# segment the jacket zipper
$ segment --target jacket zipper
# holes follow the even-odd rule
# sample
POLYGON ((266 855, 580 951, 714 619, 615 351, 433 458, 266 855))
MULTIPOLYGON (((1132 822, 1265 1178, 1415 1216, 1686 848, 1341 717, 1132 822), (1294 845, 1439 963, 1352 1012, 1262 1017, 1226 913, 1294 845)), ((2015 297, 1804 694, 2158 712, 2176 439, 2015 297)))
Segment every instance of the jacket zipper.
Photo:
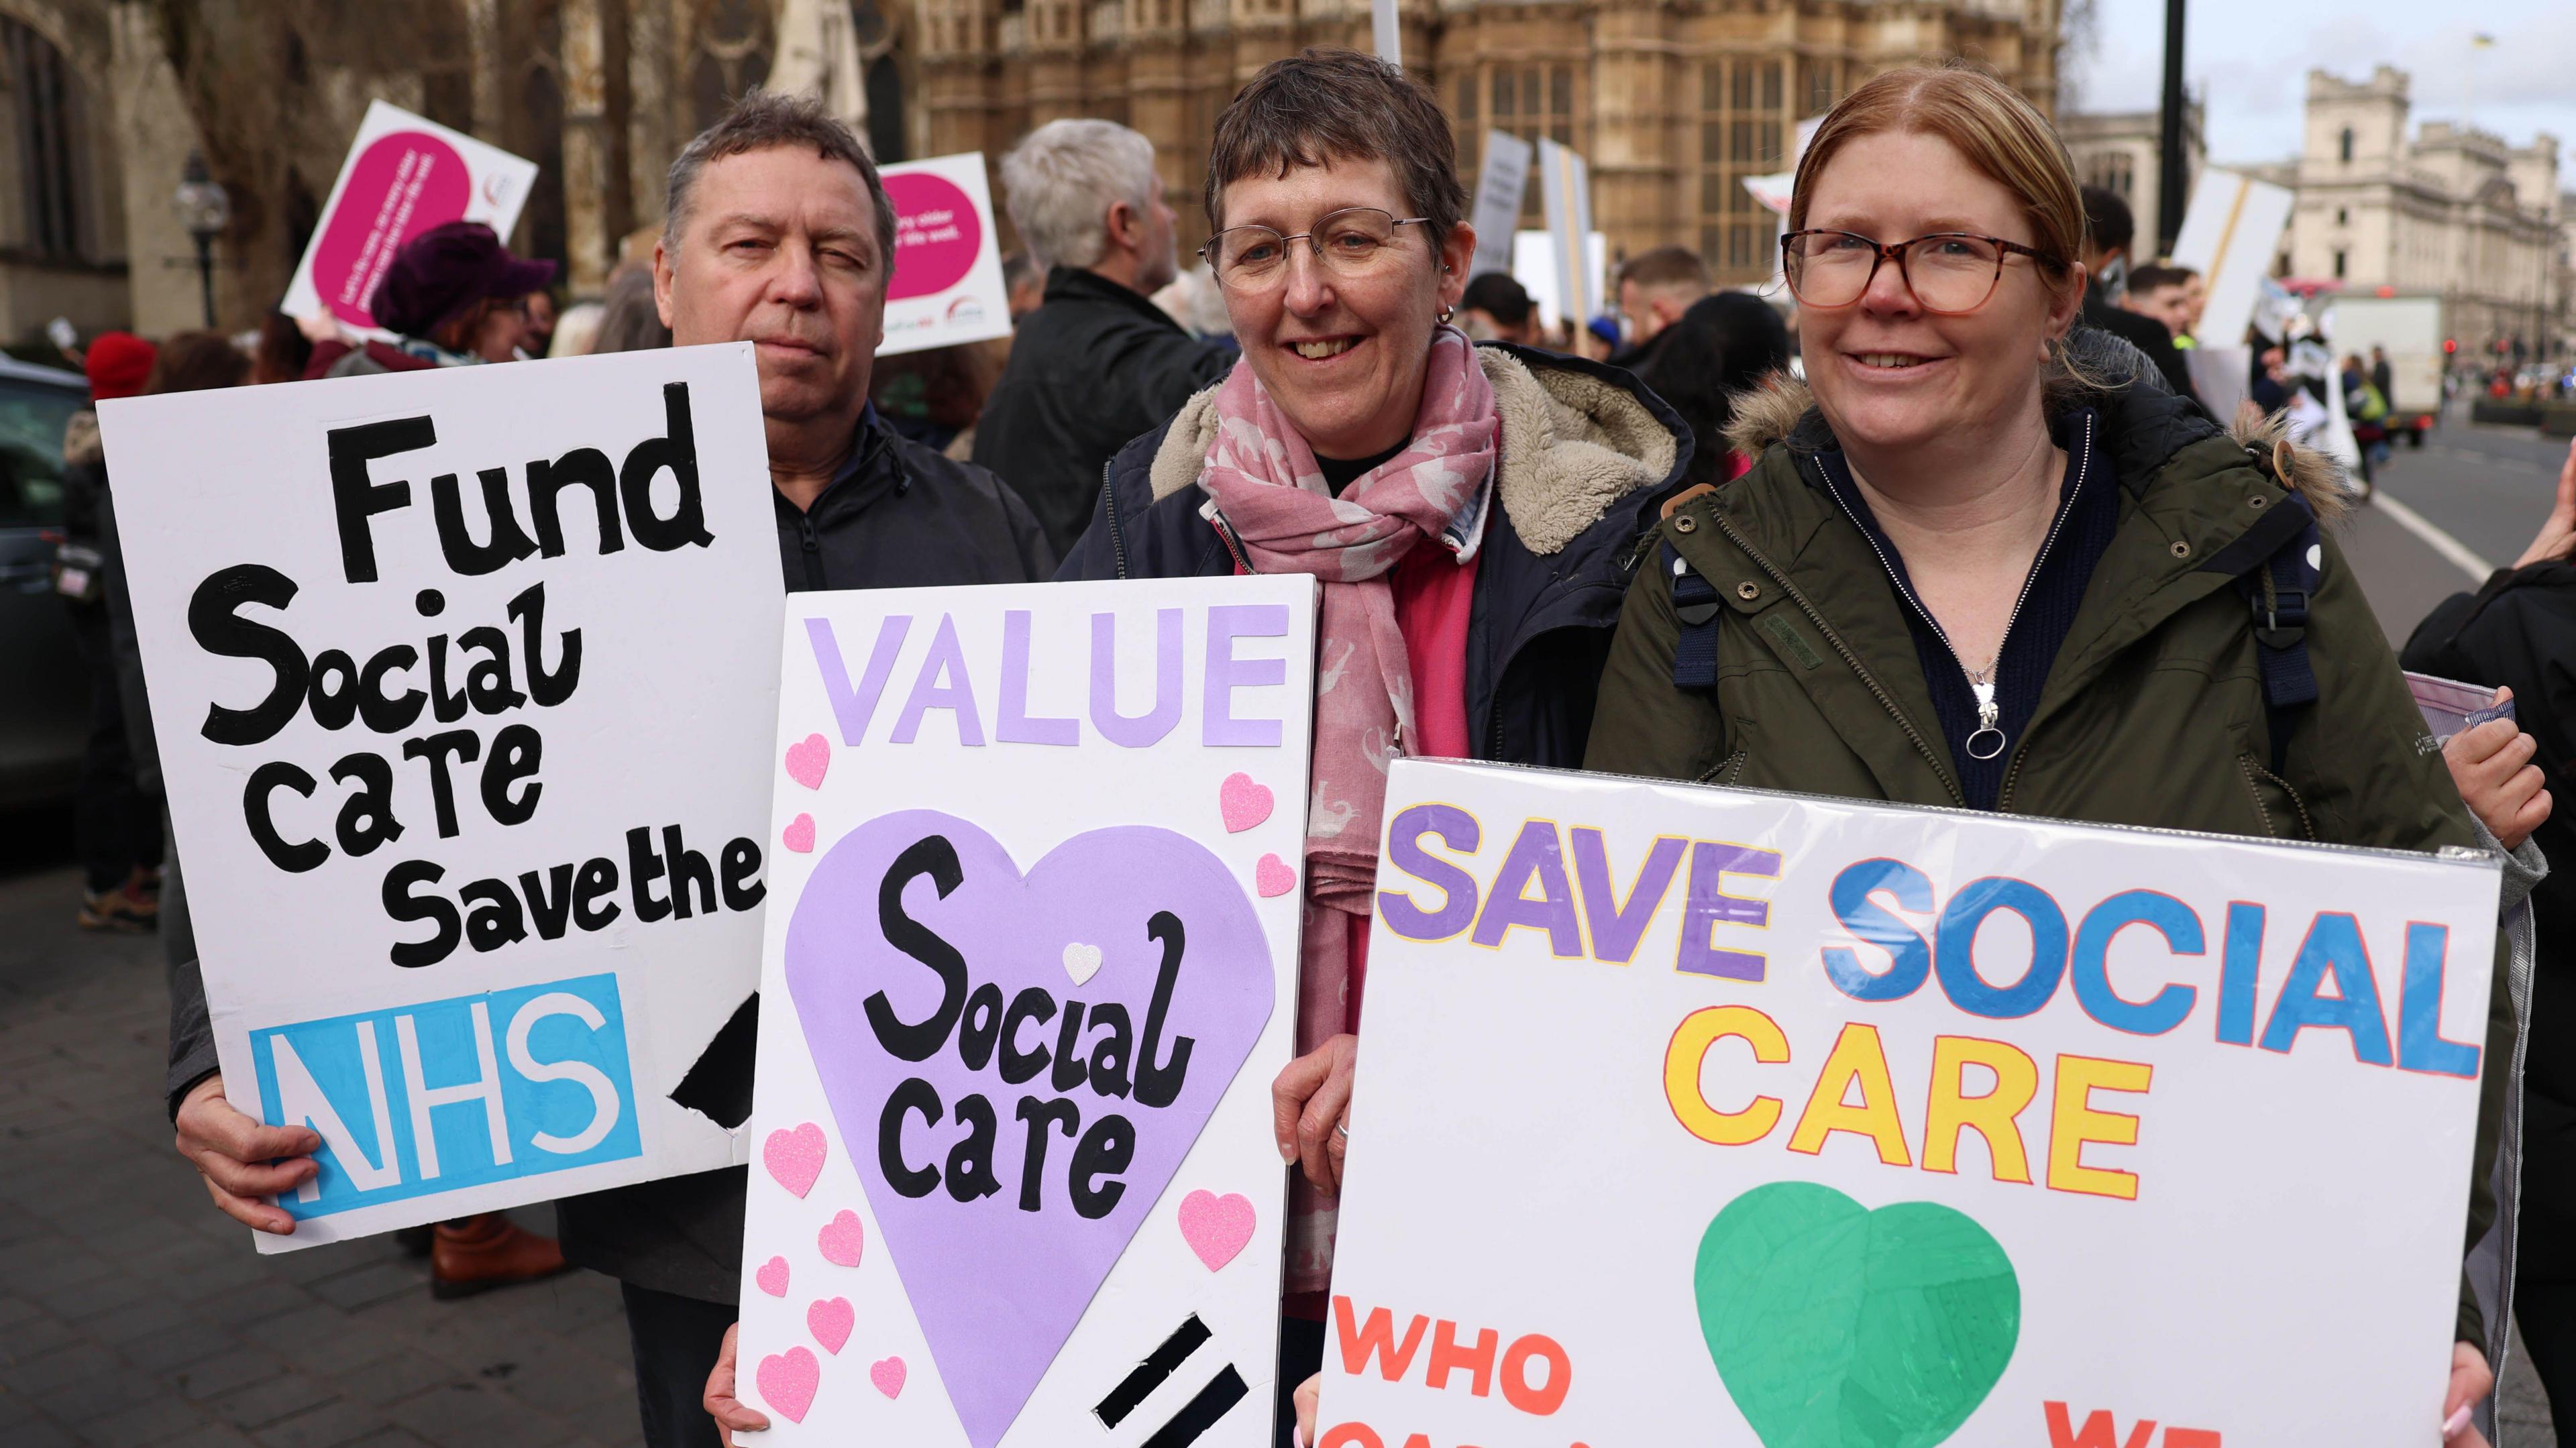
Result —
MULTIPOLYGON (((1999 679, 1978 680, 1965 666, 1941 624, 1928 612, 1896 569, 1871 530, 1862 527, 1827 479, 1826 490, 1866 539, 1899 593, 1940 639, 1976 699, 1979 727, 1975 734, 1993 730, 2001 740, 2000 707, 1996 700, 1999 679)), ((2062 502, 2024 581, 1997 644, 1994 664, 1989 665, 1989 674, 1999 674, 2000 657, 2039 574, 2071 511, 2071 498, 2062 502)), ((2089 415, 2075 473, 2075 485, 2079 490, 2088 467, 2094 421, 2089 415)), ((2018 775, 2019 756, 2017 752, 2007 778, 2018 775)), ((2000 753, 2004 745, 1999 743, 1996 752, 2000 753)), ((1821 480, 1824 472, 1818 463, 1821 480)))
POLYGON ((1103 463, 1103 488, 1104 518, 1112 538, 1117 579, 1125 580, 1129 575, 1122 534, 1117 521, 1112 472, 1112 463, 1103 463))
POLYGON ((1871 675, 1853 650, 1840 637, 1810 601, 1792 585, 1787 576, 1751 545, 1723 512, 1712 510, 1712 516, 1729 540, 1767 574, 1802 611, 1888 713, 1927 762, 1931 763, 1957 806, 1966 807, 1964 795, 1940 756, 1935 753, 1880 683, 1871 675))

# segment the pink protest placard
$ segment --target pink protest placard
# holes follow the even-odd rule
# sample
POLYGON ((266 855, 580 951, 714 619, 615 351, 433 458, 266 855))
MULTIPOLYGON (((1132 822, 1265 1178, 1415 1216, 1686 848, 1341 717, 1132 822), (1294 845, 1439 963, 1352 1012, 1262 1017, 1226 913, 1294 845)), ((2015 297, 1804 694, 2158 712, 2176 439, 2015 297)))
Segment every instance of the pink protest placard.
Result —
POLYGON ((1010 323, 985 162, 980 152, 960 154, 882 167, 884 185, 897 213, 897 235, 880 356, 1008 336, 1010 323))
POLYGON ((379 330, 367 304, 393 257, 409 239, 433 227, 456 220, 482 221, 507 238, 537 174, 534 164, 382 101, 375 101, 364 116, 313 234, 280 305, 290 316, 326 316, 361 334, 379 330))

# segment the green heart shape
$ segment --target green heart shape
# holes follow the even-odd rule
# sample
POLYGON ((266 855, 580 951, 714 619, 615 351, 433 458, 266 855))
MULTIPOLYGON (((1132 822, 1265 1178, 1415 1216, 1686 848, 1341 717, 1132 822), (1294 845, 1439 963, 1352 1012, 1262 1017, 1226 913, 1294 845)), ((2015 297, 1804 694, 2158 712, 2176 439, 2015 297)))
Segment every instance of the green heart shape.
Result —
POLYGON ((1986 1397, 2015 1352, 2020 1315, 2018 1282, 2009 1256, 1983 1226, 1952 1208, 1928 1202, 1895 1203, 1872 1212, 1830 1186, 1778 1181, 1742 1193, 1712 1218, 1698 1249, 1693 1284, 1706 1345, 1725 1387, 1766 1448, 1927 1448, 1947 1440, 1986 1397))

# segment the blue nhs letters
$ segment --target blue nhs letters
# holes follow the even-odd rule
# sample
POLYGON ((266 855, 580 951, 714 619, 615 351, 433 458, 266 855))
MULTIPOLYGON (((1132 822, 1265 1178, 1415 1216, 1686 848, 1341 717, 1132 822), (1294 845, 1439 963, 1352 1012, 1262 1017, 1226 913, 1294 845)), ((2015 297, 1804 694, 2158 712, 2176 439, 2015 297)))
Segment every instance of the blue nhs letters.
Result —
POLYGON ((263 1121, 310 1126, 324 1139, 316 1178, 277 1204, 299 1220, 501 1180, 640 1156, 642 1150, 616 976, 597 975, 251 1031, 251 1044, 263 1121))

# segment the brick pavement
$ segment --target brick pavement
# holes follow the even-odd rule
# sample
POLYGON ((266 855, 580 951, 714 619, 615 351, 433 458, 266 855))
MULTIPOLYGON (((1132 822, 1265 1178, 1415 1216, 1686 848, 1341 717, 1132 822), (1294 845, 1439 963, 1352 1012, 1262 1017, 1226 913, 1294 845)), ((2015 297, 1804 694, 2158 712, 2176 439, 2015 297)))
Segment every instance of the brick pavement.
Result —
MULTIPOLYGON (((218 1214, 175 1152, 160 1092, 168 1006, 157 938, 86 936, 73 926, 77 873, 46 867, 0 876, 0 1444, 21 1448, 90 1443, 105 1448, 335 1448, 553 1448, 557 1445, 633 1445, 639 1437, 622 1310, 614 1283, 588 1272, 445 1304, 428 1297, 426 1268, 382 1237, 261 1258, 245 1228, 218 1214)), ((0 832, 40 823, 0 816, 0 832)), ((542 1230, 551 1213, 522 1214, 542 1230)))

